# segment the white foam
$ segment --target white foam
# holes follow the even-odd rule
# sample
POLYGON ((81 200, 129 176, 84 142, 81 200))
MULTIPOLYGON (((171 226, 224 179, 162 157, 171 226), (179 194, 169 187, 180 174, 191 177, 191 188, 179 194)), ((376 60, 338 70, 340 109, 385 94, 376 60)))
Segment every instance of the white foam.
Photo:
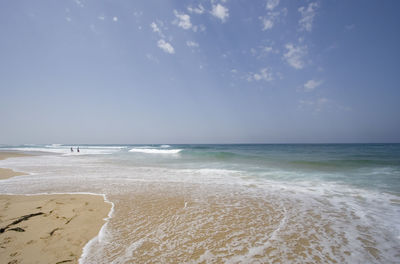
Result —
POLYGON ((102 194, 104 201, 111 204, 111 208, 108 214, 107 218, 104 218, 105 222, 101 228, 97 236, 93 238, 83 247, 82 254, 78 261, 78 263, 83 263, 85 258, 89 255, 90 249, 97 243, 101 243, 105 240, 107 239, 107 234, 106 236, 107 229, 106 229, 110 219, 111 219, 114 213, 114 209, 115 207, 114 203, 108 200, 105 194, 102 194))
POLYGON ((132 259, 136 250, 142 246, 142 244, 146 241, 143 238, 136 241, 131 244, 126 248, 123 256, 121 256, 117 257, 114 261, 110 262, 113 264, 126 263, 127 260, 132 259))
POLYGON ((84 146, 84 148, 93 149, 119 149, 117 150, 121 149, 125 149, 128 147, 126 146, 84 146))
POLYGON ((63 145, 61 144, 50 144, 52 145, 47 145, 44 147, 53 147, 51 148, 55 147, 59 147, 63 145))
POLYGON ((163 149, 145 148, 132 148, 129 152, 143 153, 150 154, 177 154, 183 150, 181 149, 163 149))
POLYGON ((10 150, 28 152, 45 152, 61 154, 66 155, 84 155, 107 154, 111 154, 121 150, 122 149, 127 147, 110 147, 94 146, 86 147, 88 146, 79 147, 81 152, 77 152, 77 146, 55 146, 49 145, 51 146, 41 147, 26 147, 4 148, 1 149, 5 150, 10 150), (71 151, 71 147, 72 147, 74 151, 72 153, 71 151))
MULTIPOLYGON (((397 201, 398 197, 376 191, 361 189, 332 182, 324 182, 316 180, 287 181, 291 176, 289 172, 273 170, 263 177, 248 177, 251 173, 244 171, 217 168, 213 167, 183 169, 179 168, 125 166, 122 162, 113 164, 106 156, 90 156, 78 158, 55 155, 2 159, 0 166, 12 167, 20 171, 32 171, 37 175, 15 177, 2 181, 0 185, 0 193, 9 192, 21 193, 48 190, 87 190, 109 194, 124 194, 132 191, 133 187, 145 182, 170 183, 205 183, 192 190, 194 198, 198 192, 212 188, 218 185, 226 189, 240 187, 246 187, 249 193, 262 194, 259 199, 266 199, 270 195, 270 202, 276 201, 274 208, 279 209, 284 217, 277 223, 270 237, 265 237, 250 249, 248 253, 229 262, 251 262, 253 258, 269 246, 279 246, 277 253, 282 253, 282 261, 287 257, 289 244, 286 248, 283 237, 298 232, 300 237, 317 236, 318 245, 324 249, 320 256, 321 260, 326 255, 338 262, 356 263, 365 262, 373 263, 377 261, 363 256, 366 252, 358 238, 369 235, 373 238, 382 257, 382 262, 391 263, 394 258, 395 247, 399 245, 400 229, 400 209, 397 203, 390 202, 391 199, 397 201), (330 245, 342 245, 341 232, 349 243, 341 246, 341 253, 345 250, 352 252, 351 257, 330 251, 330 245), (320 234, 314 234, 312 230, 306 231, 307 221, 313 221, 315 229, 319 230, 320 234), (326 233, 322 227, 326 224, 330 224, 334 234, 326 233), (356 226, 369 227, 367 231, 360 232, 356 226), (315 220, 309 212, 313 212, 322 218, 315 220), (335 258, 336 254, 346 259, 335 258), (283 177, 273 177, 275 173, 283 177)), ((108 226, 106 221, 95 240, 91 240, 85 247, 80 262, 95 263, 91 258, 102 259, 102 249, 113 247, 115 235, 111 229, 113 221, 108 226)), ((109 263, 121 256, 122 264, 125 253, 128 260, 136 257, 132 254, 138 247, 137 241, 130 241, 125 245, 116 245, 122 248, 118 256, 109 257, 109 263)), ((184 201, 183 208, 189 214, 196 209, 196 203, 184 201)), ((214 256, 206 251, 202 258, 210 261, 218 256, 224 259, 225 255, 214 256)), ((300 258, 299 262, 313 262, 308 257, 300 258)), ((245 240, 239 240, 237 247, 245 245, 245 240)), ((161 150, 172 150, 148 147, 144 149, 161 150)), ((237 206, 233 203, 224 208, 229 211, 229 206, 237 206)), ((139 157, 125 153, 133 159, 139 157)), ((207 249, 207 243, 200 246, 207 249)), ((198 199, 202 200, 202 195, 198 195, 198 199)), ((194 222, 193 229, 197 226, 194 222)), ((201 219, 201 223, 207 219, 201 219)), ((190 228, 184 232, 190 232, 190 228)))

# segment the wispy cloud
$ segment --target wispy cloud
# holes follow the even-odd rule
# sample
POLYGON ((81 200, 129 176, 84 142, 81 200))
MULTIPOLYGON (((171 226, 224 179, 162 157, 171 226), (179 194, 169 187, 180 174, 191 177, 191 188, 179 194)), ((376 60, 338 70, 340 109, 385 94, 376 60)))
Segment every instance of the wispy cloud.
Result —
POLYGON ((223 22, 225 22, 229 16, 229 9, 220 4, 216 4, 218 5, 213 5, 211 13, 214 16, 218 18, 223 22))
POLYGON ((69 8, 65 8, 66 17, 65 18, 67 22, 71 22, 72 20, 70 14, 70 9, 69 8))
POLYGON ((304 91, 309 92, 313 91, 315 89, 323 83, 323 81, 321 80, 316 80, 312 79, 308 81, 302 86, 304 87, 304 91))
POLYGON ((179 11, 174 10, 174 14, 177 19, 173 23, 186 30, 190 29, 192 28, 192 24, 190 20, 190 16, 186 14, 182 13, 177 12, 179 11))
POLYGON ((159 45, 157 46, 165 52, 170 54, 174 54, 175 52, 175 51, 172 45, 164 40, 165 39, 160 39, 157 44, 159 45))
POLYGON ((247 79, 249 82, 254 81, 265 81, 269 82, 273 80, 273 75, 270 69, 268 68, 261 68, 258 73, 250 73, 247 78, 247 79))
POLYGON ((353 108, 351 107, 342 105, 328 98, 324 97, 320 97, 318 98, 306 100, 299 100, 298 103, 298 108, 310 110, 316 113, 320 112, 327 109, 335 111, 343 111, 348 112, 353 110, 353 108))
POLYGON ((296 69, 300 69, 304 68, 305 64, 303 60, 305 55, 307 54, 307 47, 305 46, 294 46, 294 45, 289 43, 289 44, 284 45, 287 50, 287 51, 283 56, 283 57, 287 62, 289 65, 296 69))
POLYGON ((299 108, 311 108, 312 110, 316 112, 320 112, 330 101, 330 100, 324 97, 321 97, 314 100, 299 100, 299 108))
POLYGON ((194 48, 199 47, 199 44, 197 42, 191 41, 187 41, 186 43, 188 47, 193 47, 194 48))
MULTIPOLYGON (((150 25, 151 28, 153 32, 157 33, 161 39, 158 40, 157 45, 157 46, 165 52, 170 54, 174 54, 175 52, 174 48, 173 47, 169 42, 165 41, 165 37, 166 38, 159 26, 156 22, 152 22, 150 25)), ((157 22, 162 26, 164 24, 160 21, 157 22)))
POLYGON ((205 11, 204 7, 200 4, 196 7, 188 6, 187 9, 190 13, 201 14, 203 14, 205 11))
POLYGON ((117 22, 118 21, 118 17, 114 16, 113 19, 114 22, 117 22))
POLYGON ((152 22, 150 25, 151 28, 153 32, 157 33, 159 36, 160 37, 164 39, 165 37, 165 36, 162 31, 160 27, 156 22, 152 22))
POLYGON ((262 29, 263 31, 268 30, 273 28, 276 22, 280 20, 280 16, 283 15, 284 17, 287 13, 287 9, 285 8, 281 9, 283 10, 271 12, 273 11, 270 11, 266 13, 268 14, 264 17, 259 17, 262 23, 262 29))
POLYGON ((158 58, 153 55, 149 53, 147 53, 146 56, 147 59, 158 64, 159 62, 158 58))
POLYGON ((279 50, 274 48, 272 43, 271 43, 268 45, 264 46, 262 45, 255 48, 252 48, 249 50, 250 54, 258 59, 265 59, 265 57, 269 56, 272 54, 278 54, 279 52, 279 50))
POLYGON ((83 8, 84 6, 83 1, 79 0, 74 0, 74 1, 78 7, 79 7, 83 8))
POLYGON ((161 31, 157 24, 154 22, 153 21, 150 25, 151 29, 152 27, 153 32, 160 33, 161 33, 161 31))
POLYGON ((274 19, 270 17, 261 17, 263 28, 262 29, 263 31, 273 28, 274 24, 274 19))
POLYGON ((134 11, 133 14, 136 18, 138 18, 142 16, 143 15, 143 11, 134 11))
POLYGON ((316 10, 319 6, 320 5, 316 2, 312 2, 306 7, 301 7, 297 10, 301 13, 301 19, 299 20, 300 30, 302 31, 306 31, 311 32, 312 28, 313 21, 316 14, 316 10))
POLYGON ((272 10, 279 5, 280 0, 267 0, 266 6, 267 10, 272 10))
POLYGON ((272 46, 267 46, 263 47, 262 51, 266 53, 269 53, 273 51, 273 50, 272 46))

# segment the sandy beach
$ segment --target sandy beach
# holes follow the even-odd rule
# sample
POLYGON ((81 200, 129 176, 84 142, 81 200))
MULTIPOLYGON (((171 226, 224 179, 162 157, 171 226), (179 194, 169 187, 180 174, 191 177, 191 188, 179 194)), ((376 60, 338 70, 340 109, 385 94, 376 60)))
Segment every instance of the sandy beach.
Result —
MULTIPOLYGON (((4 168, 0 168, 0 180, 10 178, 15 176, 24 175, 24 173, 18 172, 16 172, 10 169, 4 168)), ((0 160, 13 157, 21 157, 28 156, 28 155, 20 153, 12 152, 0 152, 0 160)))
POLYGON ((29 174, 0 180, 0 263, 160 263, 398 263, 400 246, 398 238, 400 224, 398 199, 399 187, 397 178, 399 169, 400 145, 229 145, 164 145, 152 146, 132 145, 86 145, 80 147, 81 153, 70 153, 70 145, 55 145, 15 147, 16 153, 31 153, 35 156, 11 158, 0 161, 0 166, 29 174), (104 219, 110 212, 112 203, 112 215, 105 226, 104 219), (358 156, 356 160, 348 160, 349 156, 358 156), (376 177, 383 170, 387 174, 376 177), (89 194, 104 194, 105 202, 103 196, 89 194), (394 170, 388 170, 389 164, 394 170))
MULTIPOLYGON (((84 245, 98 234, 111 208, 111 204, 105 202, 103 196, 98 195, 74 194, 59 194, 55 195, 35 195, 31 196, 13 195, 0 195, 0 262, 13 264, 20 263, 77 263, 81 255, 84 245)), ((7 178, 21 174, 8 169, 0 169, 1 180, 7 178)), ((16 153, 0 153, 0 158, 23 156, 16 153)))

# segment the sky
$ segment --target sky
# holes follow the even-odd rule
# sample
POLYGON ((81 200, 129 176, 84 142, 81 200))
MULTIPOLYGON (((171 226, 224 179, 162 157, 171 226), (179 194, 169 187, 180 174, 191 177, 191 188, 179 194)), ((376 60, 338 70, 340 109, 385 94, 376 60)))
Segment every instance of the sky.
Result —
POLYGON ((56 143, 130 144, 161 143, 339 143, 400 142, 400 30, 400 1, 356 0, 349 1, 293 0, 199 0, 180 1, 148 0, 144 1, 110 0, 44 0, 0 1, 0 144, 56 143))

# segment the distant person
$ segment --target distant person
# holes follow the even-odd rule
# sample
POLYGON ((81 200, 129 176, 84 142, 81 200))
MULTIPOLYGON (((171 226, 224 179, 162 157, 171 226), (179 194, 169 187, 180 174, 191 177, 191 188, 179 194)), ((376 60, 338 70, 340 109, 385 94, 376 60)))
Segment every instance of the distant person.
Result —
POLYGON ((77 147, 77 152, 80 152, 79 147, 77 147))
POLYGON ((73 150, 73 147, 71 147, 70 150, 71 152, 75 152, 73 150))

